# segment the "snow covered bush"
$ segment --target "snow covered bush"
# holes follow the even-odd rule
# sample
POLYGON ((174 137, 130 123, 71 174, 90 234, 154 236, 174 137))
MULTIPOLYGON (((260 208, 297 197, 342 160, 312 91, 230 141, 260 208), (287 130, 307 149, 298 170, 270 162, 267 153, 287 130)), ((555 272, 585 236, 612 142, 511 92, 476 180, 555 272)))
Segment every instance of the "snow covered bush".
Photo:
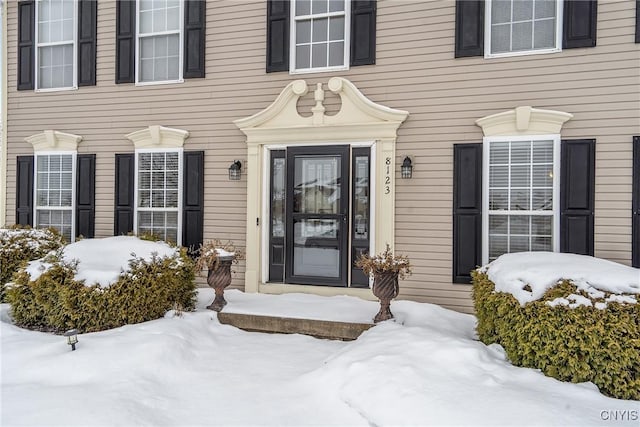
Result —
POLYGON ((122 236, 104 239, 87 239, 67 246, 57 254, 32 263, 15 275, 15 286, 8 290, 7 297, 15 324, 29 328, 59 332, 74 328, 82 332, 93 332, 150 320, 161 317, 169 310, 176 307, 185 310, 193 309, 196 301, 196 289, 193 262, 186 254, 185 250, 171 247, 165 243, 144 241, 134 237, 122 236))
POLYGON ((55 229, 40 229, 22 228, 16 226, 8 229, 0 229, 0 301, 4 301, 5 288, 5 284, 11 281, 13 275, 24 262, 41 258, 51 251, 58 250, 63 244, 63 238, 55 229))
POLYGON ((590 257, 568 254, 521 253, 504 255, 492 263, 473 272, 473 299, 478 320, 477 333, 485 344, 497 343, 503 346, 511 362, 515 365, 539 369, 546 374, 557 379, 576 383, 590 381, 597 385, 602 393, 612 397, 624 399, 640 399, 640 306, 637 302, 640 291, 640 270, 590 257))

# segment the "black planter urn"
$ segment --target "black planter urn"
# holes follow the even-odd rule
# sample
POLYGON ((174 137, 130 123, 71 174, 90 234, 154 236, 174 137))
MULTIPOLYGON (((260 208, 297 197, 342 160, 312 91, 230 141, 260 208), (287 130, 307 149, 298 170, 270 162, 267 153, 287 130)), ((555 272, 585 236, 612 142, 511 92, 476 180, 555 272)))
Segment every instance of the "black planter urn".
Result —
POLYGON ((207 281, 208 285, 214 289, 215 293, 215 297, 212 303, 206 307, 219 313, 228 302, 224 299, 224 289, 230 285, 232 279, 231 272, 231 267, 234 256, 227 256, 225 257, 219 257, 218 261, 217 269, 214 269, 212 265, 208 270, 207 281))
POLYGON ((398 276, 398 272, 376 272, 374 276, 373 286, 372 290, 374 295, 379 299, 381 307, 379 311, 374 318, 374 323, 376 323, 391 319, 394 317, 390 309, 391 300, 397 297, 399 292, 398 276))

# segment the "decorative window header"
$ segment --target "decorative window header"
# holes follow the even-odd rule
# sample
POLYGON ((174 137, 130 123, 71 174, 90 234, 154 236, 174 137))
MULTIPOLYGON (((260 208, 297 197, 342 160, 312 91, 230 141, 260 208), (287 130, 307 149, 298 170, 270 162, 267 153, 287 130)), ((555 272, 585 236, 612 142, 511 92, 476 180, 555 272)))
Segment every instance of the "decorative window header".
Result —
POLYGON ((153 125, 146 128, 131 133, 125 136, 134 143, 135 149, 155 148, 159 149, 172 148, 182 148, 185 140, 189 137, 189 132, 185 130, 164 127, 157 125, 153 125))
POLYGON ((559 111, 538 109, 527 106, 522 106, 511 110, 487 116, 483 118, 476 120, 475 124, 483 128, 484 137, 497 136, 534 135, 543 135, 560 134, 562 125, 574 116, 569 113, 559 111))
POLYGON ((51 130, 46 130, 41 133, 25 138, 26 141, 32 144, 34 152, 51 151, 77 151, 77 147, 79 143, 83 138, 77 135, 51 130))

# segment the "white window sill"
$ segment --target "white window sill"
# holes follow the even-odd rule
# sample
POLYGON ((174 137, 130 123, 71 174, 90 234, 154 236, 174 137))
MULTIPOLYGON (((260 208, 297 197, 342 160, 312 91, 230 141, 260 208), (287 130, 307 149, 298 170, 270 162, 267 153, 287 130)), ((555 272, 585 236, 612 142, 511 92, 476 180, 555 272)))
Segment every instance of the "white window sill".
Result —
POLYGON ((342 66, 338 67, 334 67, 314 68, 309 69, 291 70, 289 72, 290 75, 304 74, 319 73, 334 72, 341 71, 345 71, 349 70, 349 66, 342 66))
POLYGON ((72 86, 72 87, 52 88, 39 88, 35 89, 35 92, 38 93, 57 92, 66 91, 78 90, 78 86, 72 86))
POLYGON ((555 48, 551 49, 545 49, 522 51, 501 53, 495 54, 485 54, 484 58, 487 59, 499 58, 520 56, 524 56, 544 54, 555 53, 561 52, 563 50, 560 48, 555 48))
POLYGON ((184 79, 178 79, 176 80, 157 81, 143 82, 137 82, 136 81, 135 86, 149 86, 160 85, 173 84, 184 83, 184 79))

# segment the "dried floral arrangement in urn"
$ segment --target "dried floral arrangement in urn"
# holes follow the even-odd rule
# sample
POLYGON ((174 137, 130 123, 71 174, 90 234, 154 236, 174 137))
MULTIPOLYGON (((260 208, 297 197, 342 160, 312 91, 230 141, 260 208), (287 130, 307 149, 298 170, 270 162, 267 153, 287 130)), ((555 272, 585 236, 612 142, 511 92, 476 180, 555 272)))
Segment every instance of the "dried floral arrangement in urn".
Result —
POLYGON ((208 268, 207 279, 207 284, 215 290, 215 296, 214 300, 207 308, 219 312, 227 303, 224 297, 224 289, 230 285, 232 277, 231 274, 231 265, 244 258, 244 252, 236 247, 231 241, 223 242, 218 239, 215 239, 204 242, 200 246, 196 260, 196 268, 200 271, 208 268))
POLYGON ((373 319, 375 323, 382 321, 391 319, 394 317, 390 309, 391 300, 398 296, 399 290, 398 278, 402 279, 412 274, 412 267, 407 256, 401 255, 394 255, 387 243, 385 250, 382 253, 372 256, 368 254, 364 254, 359 257, 354 265, 362 269, 365 274, 373 277, 373 285, 372 290, 374 295, 379 299, 381 306, 380 310, 373 319))

